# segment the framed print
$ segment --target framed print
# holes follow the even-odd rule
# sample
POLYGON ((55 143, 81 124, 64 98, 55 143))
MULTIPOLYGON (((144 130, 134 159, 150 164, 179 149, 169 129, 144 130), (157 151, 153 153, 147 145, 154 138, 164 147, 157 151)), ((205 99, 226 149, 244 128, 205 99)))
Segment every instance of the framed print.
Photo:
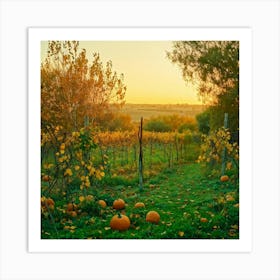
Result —
POLYGON ((251 138, 251 30, 244 28, 237 29, 147 28, 114 28, 74 29, 30 28, 28 32, 29 40, 29 158, 29 248, 30 252, 135 252, 245 252, 251 250, 251 181, 247 174, 251 172, 252 157, 250 148, 251 138), (114 68, 114 62, 119 67, 117 72, 114 68))
POLYGON ((0 280, 96 279, 105 280, 155 279, 234 280, 279 280, 280 247, 279 204, 279 60, 279 0, 214 1, 210 0, 92 1, 61 0, 54 1, 0 0, 0 251, 0 280))

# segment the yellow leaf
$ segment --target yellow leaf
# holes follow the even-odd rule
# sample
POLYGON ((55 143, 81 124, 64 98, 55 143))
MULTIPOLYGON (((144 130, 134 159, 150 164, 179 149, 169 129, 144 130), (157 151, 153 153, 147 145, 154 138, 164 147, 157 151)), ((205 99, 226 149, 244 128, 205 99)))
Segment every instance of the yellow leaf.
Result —
POLYGON ((228 194, 227 196, 226 194, 226 201, 230 202, 235 200, 233 196, 228 194))
POLYGON ((231 228, 237 230, 238 230, 239 226, 238 228, 238 225, 231 225, 231 228))
POLYGON ((64 174, 64 176, 68 176, 66 175, 72 176, 73 174, 71 169, 69 168, 67 168, 64 174))
POLYGON ((183 231, 179 231, 178 234, 181 238, 182 237, 184 236, 184 232, 183 231))
POLYGON ((82 202, 86 199, 85 198, 84 196, 80 196, 79 199, 80 202, 82 202))

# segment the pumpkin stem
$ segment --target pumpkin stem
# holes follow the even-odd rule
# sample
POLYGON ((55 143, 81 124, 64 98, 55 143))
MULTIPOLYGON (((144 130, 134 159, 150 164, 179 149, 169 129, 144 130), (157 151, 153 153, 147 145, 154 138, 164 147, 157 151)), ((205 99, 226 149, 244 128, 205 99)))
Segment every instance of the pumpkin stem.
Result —
POLYGON ((121 218, 122 217, 120 212, 118 212, 118 218, 121 218))

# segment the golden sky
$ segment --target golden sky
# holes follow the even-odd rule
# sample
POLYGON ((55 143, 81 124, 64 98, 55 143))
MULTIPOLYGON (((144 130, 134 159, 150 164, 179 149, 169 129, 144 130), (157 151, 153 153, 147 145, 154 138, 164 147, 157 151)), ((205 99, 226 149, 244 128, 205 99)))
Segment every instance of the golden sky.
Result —
MULTIPOLYGON (((186 85, 182 77, 181 71, 178 66, 171 63, 166 56, 166 51, 172 50, 172 42, 168 41, 80 41, 80 49, 85 48, 87 53, 87 58, 92 62, 92 53, 99 52, 101 60, 104 64, 110 59, 113 64, 113 70, 119 74, 124 73, 124 82, 127 87, 126 99, 126 103, 133 103, 140 104, 144 103, 155 104, 181 104, 185 103, 194 104, 201 104, 201 101, 198 100, 196 92, 192 85, 186 85)), ((47 50, 47 40, 41 44, 41 57, 45 58, 47 50)))

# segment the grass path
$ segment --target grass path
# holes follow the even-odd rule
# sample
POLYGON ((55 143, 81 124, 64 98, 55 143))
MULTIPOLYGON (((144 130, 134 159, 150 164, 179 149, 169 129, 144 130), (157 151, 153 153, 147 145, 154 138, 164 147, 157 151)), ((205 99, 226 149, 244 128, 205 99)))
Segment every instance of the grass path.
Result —
MULTIPOLYGON (((70 219, 57 218, 57 226, 59 234, 59 238, 88 238, 92 239, 99 238, 105 239, 110 238, 119 238, 126 239, 130 238, 145 239, 175 239, 180 238, 195 239, 238 238, 239 234, 239 227, 238 183, 232 175, 229 182, 223 183, 219 181, 219 178, 204 178, 201 173, 201 168, 199 164, 189 164, 180 166, 176 169, 166 170, 146 182, 144 191, 140 193, 137 186, 111 185, 104 188, 100 191, 100 198, 107 200, 108 207, 98 211, 98 215, 95 214, 81 212, 76 218, 70 219), (109 225, 111 217, 117 212, 110 205, 115 198, 120 198, 124 199, 126 203, 126 207, 123 213, 129 217, 131 221, 131 225, 128 231, 120 232, 111 230, 109 225), (157 211, 160 215, 161 219, 158 225, 147 223, 145 220, 146 213, 152 210, 157 211), (138 209, 134 208, 135 203, 140 201, 145 204, 145 208, 138 209)), ((43 233, 42 237, 49 238, 53 235, 50 224, 47 236, 43 233)))

